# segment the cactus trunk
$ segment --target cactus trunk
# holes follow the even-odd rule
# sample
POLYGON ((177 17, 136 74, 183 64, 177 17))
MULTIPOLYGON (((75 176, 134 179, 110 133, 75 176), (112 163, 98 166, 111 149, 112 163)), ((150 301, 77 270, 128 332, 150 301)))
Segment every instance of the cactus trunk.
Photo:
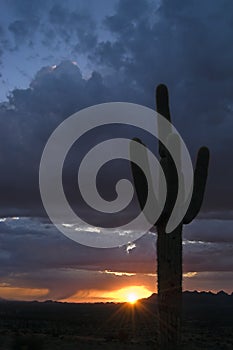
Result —
MULTIPOLYGON (((158 325, 160 350, 181 350, 181 330, 182 308, 182 230, 183 224, 188 224, 195 218, 200 209, 203 199, 208 172, 209 156, 209 150, 205 147, 200 148, 198 153, 194 175, 194 184, 191 201, 182 223, 172 232, 167 234, 165 229, 175 203, 178 189, 183 183, 179 183, 175 164, 165 146, 159 141, 159 146, 160 164, 164 172, 167 184, 167 196, 165 205, 162 213, 157 222, 153 224, 157 231, 157 265, 158 287, 158 325)), ((143 174, 143 168, 139 171, 132 161, 131 167, 137 196, 142 210, 144 209, 148 194, 148 181, 143 174)), ((157 111, 171 123, 168 91, 166 86, 162 84, 157 87, 156 95, 157 111)), ((179 140, 173 133, 171 127, 164 130, 158 125, 159 134, 167 137, 168 143, 170 143, 179 150, 179 140)), ((133 142, 131 145, 131 159, 135 159, 135 154, 139 151, 133 142)), ((146 150, 139 155, 145 160, 145 168, 149 169, 146 150)), ((155 200, 160 200, 160 193, 154 194, 155 200)), ((145 144, 139 139, 133 139, 138 143, 145 144)), ((181 155, 180 160, 178 167, 181 167, 181 155)), ((149 176, 152 178, 153 174, 149 176)))
POLYGON ((158 327, 159 349, 162 350, 180 350, 182 301, 182 225, 178 226, 171 234, 166 234, 165 229, 163 224, 159 224, 157 227, 158 234, 157 243, 157 269, 158 281, 157 279, 158 287, 158 327))

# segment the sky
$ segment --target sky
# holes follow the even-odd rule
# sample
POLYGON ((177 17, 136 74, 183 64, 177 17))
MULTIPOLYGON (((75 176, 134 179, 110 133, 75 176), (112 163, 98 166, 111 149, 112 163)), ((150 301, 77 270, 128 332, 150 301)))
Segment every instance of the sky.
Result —
MULTIPOLYGON (((231 0, 182 1, 118 0, 41 1, 27 0, 2 0, 0 18, 0 166, 0 191, 1 195, 0 218, 0 298, 31 300, 94 301, 124 301, 129 291, 135 290, 139 297, 146 297, 156 291, 156 233, 149 232, 135 242, 117 248, 99 249, 85 246, 70 240, 59 232, 49 220, 42 205, 39 189, 39 164, 44 147, 53 130, 74 112, 99 103, 120 101, 137 103, 155 109, 154 92, 157 84, 164 83, 169 87, 171 109, 174 124, 182 136, 194 161, 199 147, 203 145, 209 147, 211 155, 208 183, 202 210, 192 223, 184 227, 183 246, 184 290, 233 291, 233 231, 232 141, 233 119, 233 49, 231 44, 233 32, 233 4, 231 0)), ((118 133, 130 138, 137 136, 138 131, 125 128, 103 129, 90 134, 72 151, 65 164, 64 186, 73 206, 93 222, 78 229, 85 234, 110 234, 110 226, 126 220, 131 214, 130 210, 120 217, 108 215, 104 217, 86 207, 77 188, 74 192, 76 168, 84 155, 92 146, 118 133), (104 228, 94 230, 93 226, 100 227, 104 221, 104 228)), ((114 161, 100 172, 99 185, 101 194, 110 200, 115 196, 114 185, 119 178, 130 177, 129 164, 125 161, 114 161)))

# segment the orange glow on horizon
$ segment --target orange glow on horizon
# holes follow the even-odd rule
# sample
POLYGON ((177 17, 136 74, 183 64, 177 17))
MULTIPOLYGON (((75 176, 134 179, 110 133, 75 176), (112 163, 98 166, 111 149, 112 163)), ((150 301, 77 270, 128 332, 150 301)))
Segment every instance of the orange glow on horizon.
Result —
POLYGON ((149 290, 143 286, 129 286, 117 290, 109 291, 90 290, 88 291, 81 291, 77 293, 71 297, 67 299, 59 300, 66 302, 74 302, 78 303, 87 302, 93 303, 94 302, 113 302, 117 303, 122 302, 127 302, 132 304, 136 302, 138 299, 147 298, 154 292, 149 290))
POLYGON ((48 294, 49 290, 48 289, 26 288, 16 287, 4 286, 0 286, 0 298, 6 299, 9 300, 19 300, 24 301, 33 300, 44 299, 44 297, 48 294))

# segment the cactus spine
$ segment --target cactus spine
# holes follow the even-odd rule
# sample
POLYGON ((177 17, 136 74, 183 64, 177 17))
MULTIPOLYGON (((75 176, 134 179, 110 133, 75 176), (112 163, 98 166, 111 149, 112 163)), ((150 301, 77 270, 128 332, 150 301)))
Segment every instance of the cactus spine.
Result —
MULTIPOLYGON (((167 185, 167 195, 165 205, 162 213, 159 219, 154 225, 157 232, 157 275, 158 297, 158 337, 160 350, 176 350, 181 349, 181 330, 182 308, 182 230, 183 224, 188 224, 195 218, 199 211, 203 200, 208 171, 209 155, 209 150, 205 147, 201 147, 198 153, 194 175, 193 191, 190 204, 182 222, 173 232, 166 234, 165 229, 176 199, 178 188, 178 179, 175 165, 169 153, 163 144, 159 141, 159 146, 160 164, 165 174, 167 185)), ((147 180, 140 169, 132 162, 131 165, 134 182, 137 195, 142 211, 147 198, 148 190, 147 180)), ((166 86, 161 84, 157 87, 156 96, 157 112, 159 113, 169 121, 171 121, 170 115, 168 91, 166 86)), ((168 142, 173 142, 174 147, 179 147, 179 141, 172 132, 172 130, 166 130, 168 142)), ((132 155, 136 150, 132 141, 130 151, 132 155)), ((141 155, 147 159, 146 151, 141 155)), ((133 139, 141 144, 143 142, 138 139, 133 139)), ((158 133, 163 132, 158 125, 158 133)))

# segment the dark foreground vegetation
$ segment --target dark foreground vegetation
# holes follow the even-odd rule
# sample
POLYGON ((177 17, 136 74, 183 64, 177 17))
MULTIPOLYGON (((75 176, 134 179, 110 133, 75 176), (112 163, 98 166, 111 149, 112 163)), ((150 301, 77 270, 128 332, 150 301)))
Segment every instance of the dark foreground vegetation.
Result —
MULTIPOLYGON (((49 301, 45 302, 32 302, 0 301, 0 350, 49 350, 62 349, 66 350, 83 349, 158 349, 156 332, 157 324, 157 296, 153 294, 150 298, 142 300, 134 305, 109 303, 85 304, 77 304, 61 303, 49 301)), ((185 292, 183 296, 183 314, 184 319, 183 330, 183 349, 204 349, 233 350, 233 295, 228 295, 223 292, 216 294, 209 293, 185 292)))

